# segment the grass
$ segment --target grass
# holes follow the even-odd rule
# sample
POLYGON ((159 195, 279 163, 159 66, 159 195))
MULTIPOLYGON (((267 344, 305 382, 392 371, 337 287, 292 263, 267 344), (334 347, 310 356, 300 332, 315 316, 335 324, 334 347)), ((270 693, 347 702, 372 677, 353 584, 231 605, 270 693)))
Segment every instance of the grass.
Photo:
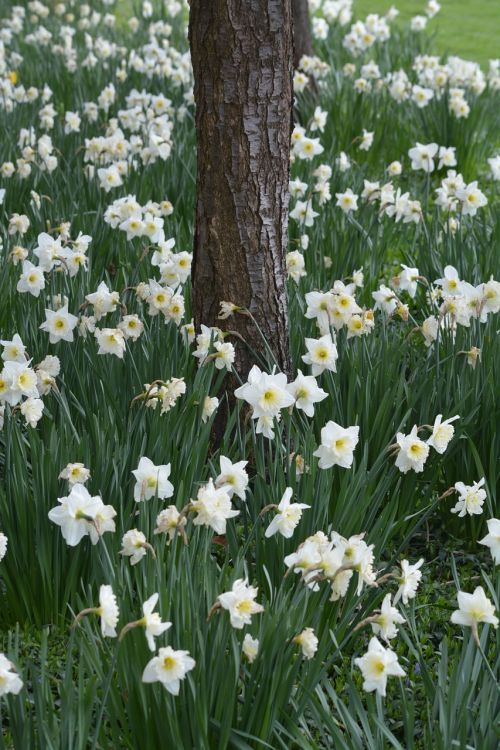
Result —
MULTIPOLYGON (((441 0, 441 10, 434 18, 429 20, 427 30, 434 35, 434 51, 446 56, 450 54, 476 61, 486 68, 489 60, 500 57, 498 34, 500 27, 500 2, 496 0, 441 0)), ((399 22, 407 23, 414 15, 424 15, 425 0, 362 0, 354 0, 354 13, 356 19, 363 18, 370 13, 384 14, 393 5, 400 11, 399 22)))
MULTIPOLYGON (((333 66, 315 100, 307 90, 296 98, 296 117, 306 128, 317 104, 329 114, 324 132, 316 132, 325 151, 312 162, 295 159, 291 175, 307 183, 318 216, 310 228, 290 221, 290 248, 305 231, 310 241, 303 258, 307 276, 288 283, 292 361, 304 370, 305 338, 319 336, 315 322, 305 317, 308 291, 324 290, 362 267, 365 285, 352 292, 364 311, 374 306, 373 292, 401 272, 401 263, 420 269, 415 297, 400 290, 409 317, 376 313, 371 334, 347 339, 345 327, 337 334, 338 370, 317 376, 328 396, 309 419, 296 409, 284 411, 273 441, 256 434, 255 423, 232 410, 220 450, 210 448, 211 422, 200 419, 204 397, 220 395, 223 376, 210 358, 199 368, 185 333, 172 322, 153 315, 129 287, 156 277, 148 238, 130 239, 103 219, 114 199, 134 194, 141 205, 170 198, 175 208, 163 225, 179 251, 192 248, 195 162, 193 108, 182 109, 191 79, 179 85, 167 65, 151 77, 130 66, 125 82, 115 74, 130 50, 148 56, 148 20, 131 39, 124 24, 108 34, 120 44, 106 64, 69 73, 59 52, 25 41, 37 20, 29 20, 11 44, 24 58, 15 67, 24 86, 50 84, 58 117, 49 133, 59 160, 56 169, 0 180, 6 199, 0 209, 0 338, 20 335, 35 365, 49 353, 61 359, 58 390, 43 395, 44 413, 36 428, 27 427, 20 411, 7 406, 0 441, 0 530, 9 536, 8 552, 0 564, 0 647, 16 665, 26 686, 18 696, 0 697, 0 750, 124 749, 272 750, 449 750, 453 747, 497 750, 497 729, 500 632, 481 626, 481 653, 468 630, 449 623, 459 589, 469 592, 481 584, 498 609, 500 579, 488 550, 477 543, 486 533, 486 519, 498 515, 500 337, 497 313, 441 333, 428 349, 419 327, 428 316, 440 314, 422 279, 434 282, 449 263, 473 286, 498 276, 499 191, 489 172, 487 158, 494 155, 499 92, 489 87, 479 96, 468 90, 470 117, 457 121, 443 95, 421 110, 410 100, 396 103, 384 86, 359 95, 342 67, 352 59, 342 45, 343 30, 336 27, 316 51, 333 66), (136 153, 123 185, 107 193, 85 171, 85 139, 105 136, 111 118, 120 117, 132 88, 171 99, 172 153, 168 160, 151 163, 136 153), (56 294, 66 295, 74 315, 103 279, 145 326, 139 341, 127 342, 124 359, 98 352, 94 336, 53 344, 39 327, 56 294), (151 655, 141 628, 130 631, 122 642, 102 636, 97 615, 91 614, 71 631, 74 613, 97 605, 100 584, 112 585, 120 608, 119 628, 140 618, 142 602, 158 591, 158 611, 173 626, 156 645, 188 650, 197 663, 175 698, 160 685, 142 684, 141 675, 151 655), (332 602, 327 580, 313 591, 295 574, 285 575, 284 558, 318 530, 349 536, 365 532, 381 584, 356 591, 356 573, 344 597, 332 602), (356 629, 399 584, 389 576, 404 558, 413 563, 424 557, 422 584, 415 599, 400 608, 406 620, 391 644, 407 676, 389 680, 387 698, 365 693, 355 659, 366 651, 372 628, 356 629), (220 455, 248 463, 249 487, 245 501, 231 499, 239 514, 228 522, 225 538, 187 520, 187 544, 154 533, 158 511, 171 502, 184 509, 202 485, 218 475, 220 455), (116 532, 69 548, 47 514, 69 490, 58 472, 73 460, 90 468, 89 491, 116 509, 116 532), (90 233, 89 268, 70 278, 62 266, 45 274, 46 288, 39 298, 16 292, 21 268, 8 261, 13 247, 21 242, 34 262, 38 234, 71 221, 70 237, 90 233), (452 233, 433 196, 447 171, 438 168, 429 176, 411 169, 408 151, 418 140, 456 148, 457 168, 468 183, 477 180, 489 203, 452 233), (436 414, 461 415, 445 454, 432 451, 422 473, 401 474, 388 450, 398 432, 433 423, 436 414), (387 182, 387 165, 398 158, 404 170, 392 183, 422 204, 419 223, 399 223, 361 196, 365 180, 387 182), (360 427, 352 468, 320 469, 315 453, 328 420, 360 427), (256 586, 263 609, 243 631, 231 628, 227 612, 208 613, 218 595, 245 576, 256 586), (172 499, 135 503, 133 474, 142 456, 171 467, 172 499), (294 501, 308 505, 291 539, 263 534, 272 516, 262 508, 278 501, 289 486, 294 501), (483 515, 461 518, 449 512, 457 497, 438 498, 458 480, 470 484, 484 476, 487 492, 483 515), (134 399, 148 382, 185 377, 186 392, 164 416, 134 399), (61 115, 97 98, 112 80, 117 100, 93 122, 82 116, 80 133, 65 133, 61 115), (123 534, 133 528, 143 532, 155 551, 134 566, 120 553, 123 534), (332 200, 322 205, 313 190, 318 164, 330 165, 332 200), (293 638, 308 626, 319 638, 315 658, 304 660, 293 638), (335 204, 335 193, 349 188, 360 197, 356 214, 347 216, 335 204), (13 212, 26 213, 32 223, 22 239, 6 230, 13 212), (241 655, 244 634, 260 639, 260 654, 251 665, 241 655), (375 134, 369 152, 357 148, 363 128, 375 134), (483 356, 474 370, 463 355, 477 345, 483 356), (342 173, 336 161, 342 150, 353 160, 350 170, 342 173), (308 471, 298 475, 291 453, 301 453, 308 471), (39 207, 30 201, 32 188, 42 196, 39 207)), ((396 30, 387 44, 368 50, 361 64, 374 57, 383 75, 403 67, 414 84, 413 59, 430 40, 396 30)), ((40 101, 0 110, 0 163, 19 158, 18 133, 32 125, 38 138, 40 101)), ((186 51, 185 28, 177 17, 166 50, 186 51)), ((98 322, 98 327, 116 327, 125 313, 119 306, 98 322)), ((191 319, 190 280, 185 283, 186 322, 191 319)), ((146 103, 144 123, 163 124, 146 103)), ((61 21, 50 17, 43 23, 58 35, 61 21)), ((74 40, 81 59, 86 39, 79 31, 74 40)), ((107 28, 100 23, 89 34, 107 36, 107 28)), ((268 372, 272 361, 258 362, 268 372)))

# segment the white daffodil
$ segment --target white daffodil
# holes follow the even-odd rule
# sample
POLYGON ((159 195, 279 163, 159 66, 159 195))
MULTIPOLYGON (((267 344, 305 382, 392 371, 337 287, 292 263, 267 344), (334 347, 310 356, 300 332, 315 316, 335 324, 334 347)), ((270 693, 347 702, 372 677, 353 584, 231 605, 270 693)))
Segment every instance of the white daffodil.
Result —
POLYGON ((64 469, 60 473, 58 477, 60 479, 64 479, 68 481, 70 488, 75 484, 84 484, 90 479, 90 471, 85 467, 83 463, 75 462, 77 463, 68 463, 64 469))
POLYGON ((45 309, 46 319, 38 328, 49 333, 49 340, 51 344, 61 341, 73 342, 74 338, 73 331, 78 322, 78 318, 69 313, 67 304, 56 311, 45 309))
POLYGON ((160 217, 156 216, 149 212, 146 212, 143 220, 143 236, 148 237, 148 238, 152 244, 158 244, 165 241, 164 224, 164 219, 160 217))
POLYGON ((232 508, 230 496, 226 486, 216 488, 211 478, 208 483, 199 489, 197 495, 197 499, 191 502, 191 507, 197 514, 193 521, 194 525, 202 525, 211 527, 218 534, 225 534, 227 520, 238 515, 239 511, 232 508))
POLYGON ((478 209, 487 205, 488 200, 482 191, 478 187, 477 180, 457 190, 457 197, 461 202, 461 208, 463 215, 475 216, 478 209))
POLYGON ((479 541, 479 543, 490 548, 491 554, 496 565, 500 564, 500 520, 495 518, 487 520, 488 533, 484 538, 479 541))
POLYGON ((459 493, 459 498, 455 506, 451 510, 452 513, 458 513, 458 517, 464 517, 466 514, 471 515, 480 515, 483 511, 483 505, 487 495, 483 487, 485 483, 484 476, 479 482, 475 482, 470 486, 466 485, 462 482, 456 482, 454 486, 455 490, 459 493))
POLYGON ((436 280, 434 283, 440 287, 444 296, 459 296, 462 292, 462 283, 459 278, 458 271, 453 266, 449 265, 444 268, 444 276, 441 278, 436 280))
POLYGON ((301 647, 303 656, 308 660, 313 658, 317 650, 319 641, 315 634, 313 628, 307 627, 298 635, 293 638, 293 641, 301 647))
POLYGON ((217 600, 221 607, 229 612, 231 625, 236 629, 241 629, 246 625, 251 624, 251 619, 252 615, 260 613, 264 611, 264 607, 256 602, 255 600, 258 593, 258 589, 248 584, 248 581, 241 579, 237 579, 233 584, 231 591, 218 595, 217 600))
POLYGON ((68 546, 76 546, 84 536, 90 533, 90 529, 95 522, 95 518, 102 505, 102 499, 98 496, 91 496, 87 489, 81 484, 75 484, 67 497, 57 498, 60 505, 51 509, 48 514, 50 520, 61 527, 61 533, 68 546))
POLYGON ((480 623, 487 623, 493 625, 494 629, 498 627, 499 620, 495 613, 495 609, 493 605, 486 595, 483 588, 479 585, 472 594, 460 591, 457 593, 458 606, 459 608, 452 613, 451 618, 452 623, 470 627, 477 633, 477 625, 480 623))
POLYGON ((245 467, 248 462, 244 461, 233 463, 227 457, 220 455, 220 474, 216 477, 215 484, 217 488, 223 487, 228 494, 230 498, 235 495, 245 502, 246 497, 245 495, 249 480, 245 467))
POLYGON ((434 143, 426 144, 421 144, 417 142, 416 146, 408 151, 408 154, 411 160, 411 166, 413 170, 422 170, 427 173, 431 173, 435 168, 434 158, 438 152, 438 144, 434 143))
POLYGON ((10 693, 17 695, 23 687, 23 682, 15 670, 14 666, 5 655, 4 653, 0 653, 0 697, 10 693))
POLYGON ((277 508, 277 513, 265 531, 265 537, 268 538, 278 532, 285 538, 291 538, 302 516, 303 509, 311 508, 309 505, 301 503, 289 503, 293 492, 292 488, 287 488, 277 508))
POLYGON ((124 316, 122 320, 118 323, 117 327, 122 333, 125 339, 137 340, 142 334, 144 330, 144 324, 136 314, 124 316))
POLYGON ((398 432, 396 440, 399 449, 395 464, 403 474, 413 469, 416 473, 422 472, 430 450, 428 445, 418 437, 416 424, 408 436, 398 432))
POLYGON ((438 414, 435 420, 431 435, 426 442, 440 454, 444 453, 453 437, 455 431, 453 426, 451 423, 460 418, 459 415, 452 417, 442 421, 442 415, 438 414))
POLYGON ((107 285, 104 281, 99 284, 96 292, 91 294, 86 295, 85 299, 93 306, 95 320, 98 321, 105 315, 114 311, 119 303, 119 293, 114 291, 109 290, 107 285))
POLYGON ((330 334, 329 333, 318 339, 306 338, 305 343, 308 352, 302 356, 302 360, 307 364, 311 365, 312 376, 316 376, 327 370, 336 373, 336 364, 338 357, 338 353, 337 348, 330 334))
POLYGON ((120 550, 120 554, 130 558, 131 565, 135 565, 147 554, 148 544, 145 535, 136 529, 132 529, 125 533, 122 538, 122 549, 120 550))
POLYGON ((301 278, 307 276, 307 273, 305 269, 305 260, 303 254, 297 250, 286 252, 285 261, 287 274, 291 278, 298 284, 301 278))
POLYGON ((0 532, 0 562, 3 560, 7 552, 8 542, 8 538, 4 533, 0 532))
POLYGON ((316 319, 321 332, 327 334, 332 323, 332 318, 334 307, 334 296, 332 292, 321 292, 314 291, 306 293, 305 298, 307 305, 305 316, 308 319, 316 319))
POLYGON ((235 360, 236 354, 233 344, 226 342, 215 341, 214 346, 215 351, 214 358, 214 362, 216 369, 221 369, 225 368, 230 371, 235 360))
POLYGON ((348 569, 346 572, 354 571, 358 573, 358 579, 357 594, 360 594, 365 584, 371 586, 375 584, 376 575, 373 569, 374 556, 373 552, 374 544, 368 545, 364 540, 364 534, 354 535, 347 539, 336 532, 332 532, 331 539, 337 550, 339 555, 342 554, 342 567, 348 569))
POLYGON ((423 336, 426 347, 430 347, 437 338, 439 330, 439 323, 438 319, 434 316, 430 316, 424 320, 420 329, 423 336))
POLYGON ((296 552, 289 555, 284 558, 284 563, 288 569, 292 569, 296 573, 304 575, 308 573, 311 574, 319 569, 322 561, 321 551, 315 541, 311 539, 307 539, 304 543, 300 545, 296 552))
POLYGON ((207 422, 217 409, 219 404, 219 401, 217 397, 206 396, 203 402, 203 406, 201 418, 203 423, 207 422))
POLYGON ((184 679, 187 673, 195 667, 195 662, 189 654, 189 652, 184 650, 174 650, 172 647, 169 646, 159 649, 158 654, 149 661, 144 670, 142 677, 142 681, 146 683, 161 682, 167 691, 174 695, 178 695, 180 688, 180 681, 184 679))
POLYGON ((155 593, 147 600, 143 604, 143 617, 140 622, 145 628, 145 633, 149 648, 151 651, 155 651, 155 638, 158 637, 165 632, 171 627, 172 623, 168 622, 162 622, 160 614, 154 611, 159 599, 159 594, 155 593))
POLYGON ((101 536, 106 532, 115 532, 116 526, 114 519, 116 516, 116 510, 110 505, 104 505, 101 499, 101 501, 94 516, 93 523, 89 524, 89 534, 91 542, 94 546, 97 544, 101 536))
POLYGON ((490 280, 482 285, 482 302, 485 313, 496 313, 500 312, 500 283, 491 277, 490 280))
POLYGON ((388 316, 392 315, 398 306, 398 301, 396 296, 393 291, 386 286, 382 284, 378 291, 372 293, 372 297, 375 301, 374 310, 380 309, 388 316))
POLYGON ((380 612, 371 623, 372 630, 375 635, 380 635, 386 642, 396 637, 398 632, 397 625, 406 622, 396 607, 391 604, 392 594, 386 594, 382 603, 380 612))
POLYGON ((37 239, 38 245, 34 248, 33 253, 38 259, 39 263, 38 268, 45 272, 49 272, 56 266, 60 265, 60 259, 65 256, 65 251, 62 246, 61 237, 54 237, 44 232, 39 234, 37 239))
POLYGON ((159 513, 156 519, 156 527, 153 534, 166 534, 168 537, 168 543, 174 538, 177 531, 181 532, 187 523, 187 520, 183 515, 182 518, 179 511, 175 505, 170 505, 159 513))
POLYGON ((6 387, 0 397, 12 406, 16 405, 21 401, 23 397, 30 398, 35 398, 39 397, 37 376, 36 372, 30 368, 29 363, 20 363, 16 361, 6 361, 1 375, 6 387))
POLYGON ((312 418, 314 415, 314 405, 324 400, 329 394, 319 387, 314 376, 305 376, 299 368, 295 380, 287 385, 287 389, 295 399, 295 407, 304 412, 307 416, 312 418))
POLYGON ((43 401, 39 398, 30 397, 23 401, 20 407, 20 410, 26 421, 26 424, 33 428, 35 428, 43 413, 44 407, 43 401))
POLYGON ((290 213, 290 217, 296 221, 301 225, 308 227, 312 226, 315 218, 319 215, 318 212, 314 211, 312 205, 312 201, 307 201, 307 202, 298 200, 295 205, 294 209, 290 213))
POLYGON ((336 201, 336 206, 340 207, 344 214, 348 214, 352 212, 357 210, 358 206, 357 205, 358 198, 359 196, 353 192, 349 187, 344 193, 336 193, 337 203, 336 201))
POLYGON ((397 579, 399 583, 399 587, 394 598, 394 606, 401 598, 404 605, 407 604, 409 600, 414 598, 420 581, 422 577, 422 573, 420 569, 424 561, 422 557, 418 562, 412 565, 407 559, 400 560, 401 572, 397 579))
POLYGON ((293 149, 294 154, 301 160, 312 160, 317 155, 321 154, 324 150, 323 146, 319 143, 319 138, 309 138, 306 135, 294 144, 293 149))
POLYGON ((401 263, 403 269, 397 278, 397 285, 399 290, 407 291, 412 300, 415 297, 418 285, 419 276, 419 272, 417 268, 411 268, 401 263))
POLYGON ((346 428, 342 427, 334 421, 330 421, 321 429, 321 444, 313 455, 319 457, 319 468, 323 469, 327 469, 335 465, 341 466, 343 468, 349 468, 352 466, 354 450, 359 440, 359 426, 353 426, 346 428))
POLYGON ((250 664, 253 663, 258 654, 259 646, 259 641, 247 633, 243 640, 242 647, 242 651, 244 655, 250 664))
POLYGON ((136 480, 134 491, 134 500, 137 502, 148 500, 156 496, 160 499, 165 499, 173 496, 174 488, 169 479, 171 468, 171 464, 155 466, 148 457, 142 457, 139 462, 138 468, 132 472, 136 480))
MULTIPOLYGON (((338 330, 348 323, 351 317, 356 314, 362 313, 361 309, 357 304, 354 297, 346 290, 341 287, 334 293, 332 321, 333 326, 338 330)), ((338 285, 339 281, 334 283, 338 285)))
POLYGON ((110 585, 100 585, 99 598, 99 606, 95 609, 95 613, 101 618, 101 627, 102 635, 106 637, 117 637, 116 628, 119 616, 119 610, 116 598, 110 585))
POLYGON ((249 373, 247 383, 235 390, 235 397, 246 400, 252 407, 254 417, 267 416, 271 416, 275 415, 282 409, 292 405, 294 401, 293 397, 287 392, 286 388, 287 384, 286 377, 283 373, 276 373, 268 374, 263 372, 255 365, 249 373))
POLYGON ((39 364, 36 371, 36 375, 37 381, 36 386, 38 389, 38 393, 42 396, 46 396, 55 386, 55 381, 54 377, 44 370, 43 371, 39 364))
POLYGON ((122 330, 118 328, 105 328, 103 329, 96 329, 94 333, 95 338, 98 344, 98 355, 112 354, 123 360, 126 347, 125 342, 125 338, 122 330))
POLYGON ((13 361, 21 364, 25 364, 29 358, 26 355, 26 348, 22 341, 21 337, 16 333, 11 340, 1 340, 0 343, 3 347, 3 351, 1 357, 2 361, 13 361))
POLYGON ((357 658, 354 661, 361 671, 364 679, 363 685, 363 689, 368 692, 377 691, 380 695, 385 696, 388 676, 392 676, 403 677, 405 673, 398 661, 397 655, 390 648, 384 648, 377 638, 373 636, 370 641, 368 651, 363 657, 357 658))
POLYGON ((456 147, 448 147, 440 146, 438 156, 439 156, 438 169, 440 169, 443 167, 453 167, 457 165, 456 152, 456 147))

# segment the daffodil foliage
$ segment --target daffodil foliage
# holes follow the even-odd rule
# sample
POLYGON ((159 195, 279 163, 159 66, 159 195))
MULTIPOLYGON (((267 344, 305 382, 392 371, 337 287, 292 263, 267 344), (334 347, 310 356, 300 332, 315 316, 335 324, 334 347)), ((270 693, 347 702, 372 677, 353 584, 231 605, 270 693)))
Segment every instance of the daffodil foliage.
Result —
POLYGON ((498 493, 500 347, 499 61, 484 70, 473 62, 431 55, 431 32, 440 5, 432 0, 405 27, 395 11, 359 20, 351 0, 309 0, 315 55, 303 58, 294 76, 295 104, 291 138, 289 246, 286 253, 293 375, 281 373, 267 347, 241 383, 233 371, 239 347, 252 346, 231 333, 232 318, 251 314, 237 298, 219 300, 224 329, 192 324, 191 282, 196 162, 192 71, 186 38, 186 1, 5 2, 0 7, 0 703, 0 749, 272 748, 415 749, 463 747, 494 750, 498 742, 498 621, 500 538, 498 493), (226 430, 215 447, 210 432, 231 381, 226 430))

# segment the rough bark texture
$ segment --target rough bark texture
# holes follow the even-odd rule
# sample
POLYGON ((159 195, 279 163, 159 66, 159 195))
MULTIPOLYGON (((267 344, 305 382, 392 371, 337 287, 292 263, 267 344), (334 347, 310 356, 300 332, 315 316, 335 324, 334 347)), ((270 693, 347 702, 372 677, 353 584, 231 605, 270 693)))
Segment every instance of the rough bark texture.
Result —
POLYGON ((294 68, 298 68, 300 60, 303 55, 311 56, 313 53, 313 49, 309 15, 308 0, 291 0, 292 7, 293 29, 294 54, 293 56, 294 68))
POLYGON ((290 372, 289 340, 284 256, 288 238, 288 211, 289 151, 292 110, 292 29, 290 0, 191 0, 189 35, 195 83, 198 168, 193 273, 193 300, 195 327, 202 323, 237 331, 248 345, 237 339, 232 339, 237 351, 236 369, 243 378, 256 360, 250 349, 265 353, 265 346, 252 318, 236 314, 224 321, 218 320, 221 301, 230 301, 251 311, 283 372, 290 372))

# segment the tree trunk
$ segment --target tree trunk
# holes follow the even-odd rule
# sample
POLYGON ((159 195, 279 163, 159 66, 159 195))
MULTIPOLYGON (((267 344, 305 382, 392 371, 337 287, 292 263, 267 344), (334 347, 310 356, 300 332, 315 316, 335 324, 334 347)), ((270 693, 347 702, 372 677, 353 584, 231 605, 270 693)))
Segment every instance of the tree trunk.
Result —
POLYGON ((304 54, 312 57, 313 49, 308 4, 308 0, 291 0, 292 6, 293 30, 294 54, 293 58, 294 68, 298 68, 300 60, 304 54))
POLYGON ((197 148, 198 167, 193 272, 193 304, 196 329, 202 323, 235 331, 243 338, 230 338, 237 350, 236 370, 244 379, 256 358, 252 350, 265 355, 267 342, 281 370, 290 373, 288 320, 284 255, 288 242, 289 155, 292 120, 292 28, 290 0, 191 0, 189 35, 195 84, 197 148), (251 317, 237 314, 224 321, 218 320, 221 301, 228 301, 249 310, 260 329, 260 333, 251 317))

